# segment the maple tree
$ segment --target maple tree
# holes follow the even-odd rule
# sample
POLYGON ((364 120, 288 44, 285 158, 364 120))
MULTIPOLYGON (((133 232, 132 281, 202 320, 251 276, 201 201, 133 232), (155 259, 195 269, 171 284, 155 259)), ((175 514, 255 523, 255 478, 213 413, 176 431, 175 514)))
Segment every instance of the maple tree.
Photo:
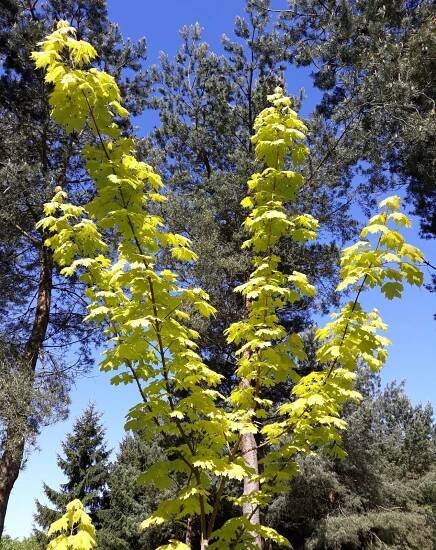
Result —
POLYGON ((160 176, 148 165, 135 159, 135 141, 125 137, 116 121, 128 116, 115 81, 110 75, 90 65, 97 53, 89 43, 76 39, 74 29, 63 20, 32 55, 37 68, 45 69, 45 81, 53 88, 50 97, 53 119, 69 132, 89 132, 91 138, 82 151, 88 172, 95 184, 95 195, 87 204, 71 204, 61 187, 45 208, 45 216, 38 224, 49 236, 45 241, 65 276, 78 275, 85 286, 89 319, 101 324, 107 341, 101 369, 113 373, 112 384, 136 384, 142 401, 129 411, 126 427, 137 431, 150 440, 159 435, 169 445, 170 458, 155 463, 140 477, 141 483, 152 483, 161 489, 177 486, 176 496, 160 502, 154 513, 141 524, 143 529, 175 520, 186 523, 186 542, 172 540, 160 549, 189 548, 189 521, 198 516, 202 548, 258 548, 266 538, 281 546, 290 547, 289 542, 275 530, 262 524, 259 513, 297 472, 296 456, 323 448, 335 456, 343 456, 341 433, 347 426, 340 416, 344 403, 361 398, 353 386, 359 362, 376 371, 384 365, 388 340, 380 332, 387 329, 376 309, 366 312, 359 300, 364 289, 378 287, 387 298, 401 297, 404 281, 421 286, 423 253, 405 241, 397 226, 409 226, 409 219, 400 211, 401 199, 395 196, 380 202, 380 211, 361 232, 362 239, 342 252, 339 291, 352 290, 357 294, 326 326, 317 330, 318 360, 325 368, 301 377, 298 366, 306 358, 301 334, 288 334, 281 323, 280 312, 285 305, 313 297, 316 291, 303 272, 282 273, 276 245, 282 237, 304 242, 316 238, 317 220, 306 214, 293 212, 292 203, 305 182, 298 169, 310 152, 304 142, 307 130, 280 87, 269 98, 270 105, 257 116, 252 139, 258 161, 266 167, 251 177, 242 205, 249 211, 244 225, 250 236, 243 246, 251 251, 254 269, 247 282, 234 289, 245 297, 246 316, 227 329, 228 342, 237 345, 237 383, 228 399, 218 391, 222 376, 207 365, 198 350, 198 334, 189 323, 194 316, 209 317, 216 312, 204 290, 180 283, 176 272, 162 265, 165 251, 181 264, 197 260, 188 237, 169 232, 162 217, 157 214, 166 197, 160 176), (290 400, 277 406, 267 395, 267 391, 285 380, 294 381, 290 400), (216 521, 222 501, 230 500, 241 512, 217 527, 216 521), (243 494, 236 498, 230 489, 232 481, 244 482, 243 494))
POLYGON ((96 537, 95 530, 90 517, 84 510, 83 505, 79 500, 75 499, 67 505, 65 514, 59 519, 52 523, 48 532, 49 536, 55 536, 47 546, 47 550, 90 550, 96 546, 96 537))

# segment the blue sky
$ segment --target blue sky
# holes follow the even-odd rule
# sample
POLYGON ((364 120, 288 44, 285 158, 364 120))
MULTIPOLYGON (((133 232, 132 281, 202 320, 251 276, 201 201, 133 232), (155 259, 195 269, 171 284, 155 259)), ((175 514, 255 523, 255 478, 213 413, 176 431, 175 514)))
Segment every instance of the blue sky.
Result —
MULTIPOLYGON (((45 429, 39 439, 40 450, 32 453, 13 490, 6 519, 6 533, 18 537, 26 536, 31 532, 35 498, 42 498, 42 481, 57 488, 63 480, 56 464, 56 455, 60 450, 61 442, 69 431, 75 418, 79 416, 89 402, 94 402, 103 415, 110 447, 116 448, 123 435, 124 416, 130 405, 138 401, 136 393, 131 387, 112 388, 109 383, 109 376, 96 370, 87 377, 78 380, 72 392, 71 416, 68 420, 45 429)), ((388 363, 383 373, 384 381, 405 379, 407 392, 414 402, 435 401, 436 374, 435 363, 436 324, 432 319, 436 306, 434 296, 422 289, 407 289, 402 301, 387 302, 376 292, 363 297, 364 307, 378 307, 383 318, 389 325, 389 337, 393 342, 388 363)), ((204 27, 204 38, 216 51, 220 49, 220 37, 222 33, 231 34, 235 16, 243 13, 243 0, 162 0, 158 2, 149 2, 142 0, 109 0, 109 7, 112 20, 118 23, 122 34, 133 39, 146 36, 148 44, 148 63, 156 63, 161 49, 172 55, 180 45, 178 31, 183 25, 198 22, 204 27)), ((308 114, 319 97, 319 92, 312 89, 307 71, 294 71, 287 75, 287 91, 297 94, 302 86, 306 89, 307 99, 303 105, 303 114, 308 114)), ((436 263, 436 253, 434 242, 420 240, 416 228, 409 231, 406 239, 423 249, 429 259, 436 263)), ((141 134, 154 124, 156 118, 152 113, 146 113, 139 120, 141 134)), ((284 7, 284 0, 276 0, 273 7, 284 7)))

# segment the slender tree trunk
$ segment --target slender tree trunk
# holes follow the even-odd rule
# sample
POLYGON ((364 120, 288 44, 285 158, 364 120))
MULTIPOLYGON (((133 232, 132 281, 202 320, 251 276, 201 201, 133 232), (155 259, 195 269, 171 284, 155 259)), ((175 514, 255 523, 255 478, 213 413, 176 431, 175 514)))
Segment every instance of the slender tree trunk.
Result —
POLYGON ((53 255, 50 249, 43 245, 41 246, 40 263, 41 267, 34 321, 30 335, 24 349, 24 365, 34 374, 42 345, 45 339, 49 320, 52 290, 53 264, 53 255))
MULTIPOLYGON (((246 463, 254 472, 253 476, 258 476, 259 472, 258 452, 256 440, 254 434, 244 434, 241 436, 240 449, 246 463)), ((247 91, 248 113, 248 119, 247 123, 249 136, 254 135, 253 96, 254 66, 254 52, 251 48, 251 60, 247 91)), ((243 515, 250 519, 251 523, 255 525, 261 525, 260 509, 248 503, 244 503, 242 509, 243 515)), ((249 495, 250 493, 260 491, 260 483, 248 477, 244 479, 243 495, 249 495)), ((239 384, 240 388, 246 388, 250 386, 250 382, 246 379, 242 378, 239 384)), ((258 548, 262 548, 262 541, 260 536, 256 535, 255 538, 258 548)), ((253 151, 253 145, 250 138, 248 141, 248 150, 251 155, 253 151)), ((252 35, 252 40, 254 40, 256 28, 253 24, 252 35)), ((249 309, 248 300, 245 304, 247 312, 249 309)))
MULTIPOLYGON (((257 443, 254 434, 243 434, 241 438, 240 449, 246 463, 253 471, 253 475, 257 477, 259 473, 259 467, 257 443)), ((244 503, 242 509, 243 515, 249 518, 250 522, 255 525, 260 525, 261 521, 259 508, 249 503, 244 503)), ((260 484, 258 480, 253 480, 251 476, 244 479, 243 495, 247 495, 260 490, 260 484)), ((242 379, 240 383, 240 388, 246 388, 251 384, 246 379, 242 379)), ((260 536, 256 534, 255 539, 258 547, 262 549, 262 540, 260 536)))
POLYGON ((190 515, 187 520, 187 524, 185 538, 185 544, 189 547, 191 547, 192 539, 192 518, 190 515))
MULTIPOLYGON (((29 376, 29 391, 31 392, 33 387, 35 370, 42 345, 46 336, 49 319, 52 290, 53 260, 52 252, 41 244, 40 261, 40 276, 34 320, 29 338, 24 348, 22 359, 22 368, 28 370, 29 376)), ((0 540, 3 533, 6 513, 10 495, 15 482, 19 474, 23 459, 26 439, 25 430, 18 434, 15 424, 9 424, 7 428, 3 451, 0 461, 0 540)), ((31 396, 29 394, 23 415, 27 421, 31 396)))

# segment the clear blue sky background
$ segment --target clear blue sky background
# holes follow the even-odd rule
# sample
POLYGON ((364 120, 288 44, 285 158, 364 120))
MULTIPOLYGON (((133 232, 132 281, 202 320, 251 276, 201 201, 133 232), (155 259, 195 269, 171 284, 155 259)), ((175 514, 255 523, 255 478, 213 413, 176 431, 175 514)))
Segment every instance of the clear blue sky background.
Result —
MULTIPOLYGON (((130 405, 139 400, 132 388, 112 388, 109 383, 109 376, 101 373, 97 369, 88 377, 77 381, 72 393, 71 415, 68 420, 45 429, 39 439, 40 450, 32 453, 13 490, 6 519, 6 532, 15 537, 27 536, 31 532, 35 498, 42 498, 42 481, 56 488, 63 480, 56 464, 56 455, 60 450, 61 441, 71 429, 73 421, 78 417, 89 402, 94 402, 103 415, 110 447, 116 449, 123 436, 124 416, 130 405)), ((435 404, 436 370, 435 350, 436 338, 436 323, 431 319, 436 308, 434 297, 424 290, 408 289, 402 301, 386 302, 376 292, 364 298, 365 306, 378 307, 384 319, 389 325, 389 336, 393 342, 388 363, 383 373, 384 381, 405 379, 407 391, 414 403, 431 401, 435 404)), ((157 63, 159 50, 174 54, 180 43, 178 31, 183 25, 198 22, 204 27, 204 38, 215 51, 220 51, 220 37, 222 33, 231 34, 235 16, 243 13, 244 4, 243 0, 162 0, 158 3, 141 0, 109 0, 110 15, 113 21, 118 23, 122 34, 133 39, 146 36, 148 44, 148 63, 157 63)), ((307 71, 293 71, 287 75, 287 92, 297 94, 301 87, 305 88, 307 99, 303 105, 303 115, 309 113, 319 98, 319 92, 313 89, 307 71)), ((436 253, 434 242, 420 241, 416 228, 408 232, 409 240, 423 249, 429 259, 436 263, 436 253)), ((153 113, 145 113, 138 122, 140 133, 147 132, 157 119, 153 113)), ((285 0, 276 0, 273 7, 285 7, 285 0)))

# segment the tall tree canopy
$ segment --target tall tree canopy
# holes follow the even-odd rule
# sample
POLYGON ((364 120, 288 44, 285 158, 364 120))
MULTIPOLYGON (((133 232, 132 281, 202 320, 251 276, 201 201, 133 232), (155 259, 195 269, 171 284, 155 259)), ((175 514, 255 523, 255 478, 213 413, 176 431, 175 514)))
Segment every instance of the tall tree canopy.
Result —
MULTIPOLYGON (((222 37, 223 54, 216 55, 202 39, 199 24, 181 29, 182 45, 174 59, 162 53, 160 64, 144 74, 145 44, 124 43, 116 27, 108 22, 105 0, 6 0, 0 8, 0 189, 2 193, 0 241, 0 282, 5 290, 0 299, 0 371, 0 536, 9 495, 26 453, 42 426, 66 414, 71 374, 91 363, 93 344, 102 338, 99 321, 114 339, 107 349, 105 369, 125 369, 114 377, 115 383, 136 383, 143 400, 152 395, 146 423, 140 406, 130 412, 130 426, 156 443, 155 429, 172 451, 159 457, 179 491, 185 481, 193 492, 184 499, 169 490, 167 498, 178 506, 178 513, 158 505, 168 525, 163 538, 183 536, 173 520, 187 516, 186 507, 200 500, 200 526, 188 516, 185 534, 201 532, 203 546, 223 523, 245 544, 254 533, 244 518, 260 526, 259 479, 236 500, 240 479, 253 480, 248 467, 263 475, 262 485, 274 495, 277 476, 267 459, 278 432, 277 416, 293 432, 292 441, 277 437, 291 463, 291 441, 303 454, 328 438, 330 451, 339 453, 340 410, 346 394, 352 397, 351 374, 333 399, 329 375, 342 376, 341 368, 355 370, 359 356, 377 370, 385 360, 384 341, 373 333, 385 327, 376 313, 364 313, 358 301, 363 288, 378 285, 388 298, 401 296, 404 281, 420 285, 423 278, 414 264, 424 259, 390 224, 408 225, 408 219, 399 210, 399 197, 390 198, 361 234, 361 241, 342 252, 339 274, 339 251, 343 243, 357 236, 356 205, 372 208, 379 192, 398 187, 406 189, 422 222, 422 235, 435 235, 434 136, 434 15, 429 1, 403 2, 296 1, 283 10, 272 9, 269 0, 247 0, 245 17, 237 17, 233 37, 222 37), (304 124, 297 118, 299 100, 271 94, 291 66, 311 66, 315 83, 324 93, 322 101, 304 124), (148 106, 158 110, 161 125, 138 144, 139 156, 158 166, 168 187, 159 194, 160 180, 150 167, 135 160, 130 121, 120 99, 135 116, 148 106), (339 290, 353 288, 358 295, 317 337, 325 343, 315 342, 309 330, 315 313, 329 311, 339 304, 339 290), (46 84, 30 64, 29 53, 58 19, 66 20, 33 58, 49 72, 46 84), (275 353, 261 355, 253 341, 258 342, 296 357, 285 377, 275 353), (240 439, 228 456, 228 470, 221 468, 220 437, 240 439), (301 142, 306 133, 311 153, 300 174, 290 175, 305 155, 301 142), (149 363, 156 366, 165 387, 149 385, 149 363), (219 500, 226 486, 232 514, 227 517, 219 500), (290 189, 277 191, 275 178, 289 178, 290 189), (315 235, 316 219, 320 220, 321 238, 315 243, 302 242, 315 235), (219 405, 230 397, 227 408, 237 407, 237 420, 219 405), (45 208, 46 219, 34 228, 54 190, 56 196, 45 208), (197 373, 194 380, 181 374, 186 365, 197 373), (239 524, 231 522, 239 505, 244 512, 239 524), (75 364, 65 362, 66 350, 75 351, 75 364), (246 457, 259 445, 260 453, 251 464, 246 457), (379 242, 372 247, 368 235, 379 232, 379 242), (66 227, 79 217, 84 223, 73 224, 74 239, 66 227), (358 342, 363 330, 370 353, 358 342), (54 257, 70 278, 62 278, 54 257), (309 279, 320 289, 315 299, 309 279), (50 109, 63 128, 54 124, 50 117, 50 109), (269 231, 268 245, 264 250, 262 238, 269 231), (82 323, 88 306, 90 325, 82 323), (175 429, 168 439, 166 421, 175 429), (308 359, 302 344, 314 353, 308 359), (265 362, 271 369, 261 378, 265 362), (199 418, 207 408, 207 423, 199 418), (277 147, 281 139, 289 151, 277 147), (236 425, 242 419, 252 427, 236 425), (204 385, 216 387, 209 394, 204 385)), ((120 506, 133 504, 117 489, 105 527, 135 545, 133 531, 122 524, 120 506)), ((322 519, 307 545, 334 544, 331 533, 341 521, 322 519)), ((371 509, 347 508, 365 534, 349 534, 360 544, 371 529, 371 509)), ((413 445, 420 446, 423 464, 429 461, 428 449, 416 433, 413 445)), ((422 434, 429 426, 429 411, 422 413, 422 434)), ((120 464, 114 489, 125 474, 120 464)), ((228 542, 226 527, 215 535, 228 542)), ((147 500, 140 507, 154 513, 147 500)), ((126 442, 125 455, 135 454, 126 442)))
POLYGON ((2 200, 0 207, 0 282, 2 289, 0 300, 0 347, 2 376, 0 403, 14 403, 14 413, 0 405, 1 438, 0 443, 0 537, 2 532, 9 496, 22 465, 26 446, 34 441, 40 427, 65 415, 68 402, 68 385, 74 373, 86 367, 90 360, 90 343, 97 335, 93 327, 82 325, 86 303, 81 294, 81 285, 75 278, 67 282, 59 276, 50 251, 43 246, 44 233, 34 229, 41 216, 43 203, 52 195, 54 186, 60 186, 69 191, 74 200, 81 201, 90 191, 88 176, 77 153, 84 138, 76 133, 68 135, 51 121, 47 87, 40 75, 34 72, 29 54, 59 18, 67 18, 76 25, 81 36, 89 38, 100 47, 99 63, 119 80, 127 103, 134 113, 140 113, 143 107, 146 79, 140 68, 145 55, 144 41, 135 44, 123 41, 116 25, 109 23, 105 0, 41 0, 36 1, 8 0, 0 5, 0 189, 2 200), (135 70, 135 77, 126 80, 126 69, 135 70), (18 383, 21 389, 18 399, 14 390, 18 383))
MULTIPOLYGON (((330 0, 326 2, 317 0, 301 1, 288 2, 289 9, 283 9, 278 26, 283 32, 283 39, 287 42, 293 64, 313 67, 314 84, 324 92, 323 99, 317 110, 329 139, 331 152, 328 168, 337 163, 345 168, 347 163, 365 176, 363 188, 370 191, 403 186, 412 199, 416 213, 421 217, 422 235, 431 237, 436 235, 435 137, 436 129, 435 102, 436 98, 435 61, 436 45, 434 8, 429 0, 394 0, 387 2, 380 0, 360 2, 330 0)), ((362 186, 359 186, 355 198, 362 197, 362 186)))
MULTIPOLYGON (((167 201, 161 179, 148 164, 136 160, 133 140, 124 137, 116 118, 129 117, 116 82, 109 74, 89 65, 98 54, 90 43, 76 38, 76 30, 63 20, 32 54, 37 69, 43 69, 51 90, 52 117, 69 133, 88 131, 90 142, 80 151, 95 185, 95 197, 79 206, 68 202, 68 194, 58 186, 51 201, 44 205, 44 217, 36 226, 47 233, 46 243, 65 277, 80 276, 89 302, 87 319, 104 323, 107 342, 101 369, 116 372, 111 381, 136 384, 142 401, 129 410, 127 426, 141 432, 147 441, 156 436, 171 439, 171 455, 152 465, 141 479, 160 489, 174 487, 175 495, 165 499, 141 526, 146 529, 184 519, 187 542, 192 519, 200 521, 200 548, 230 546, 261 549, 263 538, 289 548, 289 540, 262 522, 260 513, 298 472, 297 454, 308 455, 321 448, 333 456, 343 456, 341 432, 347 425, 340 417, 345 403, 362 398, 352 385, 360 362, 377 372, 386 362, 388 341, 380 332, 387 329, 376 309, 367 312, 360 302, 361 292, 378 286, 387 299, 403 296, 404 284, 422 286, 422 251, 406 242, 399 228, 410 227, 410 220, 401 210, 401 197, 392 195, 379 203, 379 211, 360 232, 360 241, 342 250, 338 291, 350 290, 356 294, 325 326, 315 332, 320 345, 316 355, 321 370, 300 374, 299 362, 307 358, 300 329, 289 334, 281 319, 281 310, 314 297, 317 291, 303 272, 285 272, 279 243, 285 238, 302 245, 316 238, 319 222, 312 215, 293 208, 300 190, 309 185, 299 170, 310 153, 305 143, 307 128, 279 86, 267 98, 269 105, 255 117, 252 139, 258 170, 251 175, 242 205, 248 212, 243 224, 248 237, 240 247, 250 251, 251 272, 244 283, 233 289, 244 299, 245 313, 225 330, 226 342, 235 346, 235 384, 228 398, 216 389, 223 376, 204 362, 197 346, 198 332, 190 327, 190 310, 206 319, 216 312, 203 288, 179 284, 177 273, 165 267, 163 253, 185 265, 198 259, 185 236, 170 232, 163 218, 155 214, 155 207, 167 201), (267 393, 288 380, 294 382, 290 397, 278 406, 267 393), (235 515, 218 527, 217 515, 226 499, 236 506, 235 515), (243 481, 242 495, 233 497, 229 480, 243 481), (113 237, 118 244, 115 255, 106 241, 113 237)), ((160 548, 187 547, 181 540, 174 539, 160 548)), ((59 531, 57 522, 49 531, 59 531)))

